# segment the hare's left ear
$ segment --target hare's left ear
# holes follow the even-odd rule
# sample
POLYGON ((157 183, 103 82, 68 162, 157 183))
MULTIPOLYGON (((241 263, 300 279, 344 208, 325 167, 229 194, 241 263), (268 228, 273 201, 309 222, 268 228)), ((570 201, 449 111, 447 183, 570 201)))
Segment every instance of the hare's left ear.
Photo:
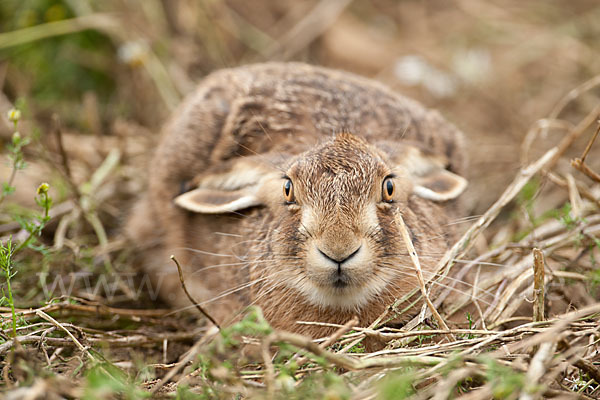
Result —
POLYGON ((417 195, 423 198, 438 202, 443 202, 457 198, 467 187, 468 181, 464 178, 446 169, 447 162, 441 157, 426 154, 421 150, 413 146, 406 145, 399 149, 397 148, 392 157, 396 163, 397 167, 405 172, 413 184, 413 192, 417 195))
POLYGON ((227 171, 203 175, 196 180, 197 187, 174 198, 175 205, 189 211, 204 214, 217 214, 230 213, 257 206, 265 205, 264 199, 259 195, 261 187, 265 181, 277 174, 265 166, 242 159, 236 163, 227 171))
POLYGON ((220 189, 202 188, 199 187, 178 196, 174 201, 176 205, 186 210, 197 213, 206 214, 217 214, 230 213, 261 205, 261 203, 254 193, 248 192, 243 190, 229 191, 220 189))

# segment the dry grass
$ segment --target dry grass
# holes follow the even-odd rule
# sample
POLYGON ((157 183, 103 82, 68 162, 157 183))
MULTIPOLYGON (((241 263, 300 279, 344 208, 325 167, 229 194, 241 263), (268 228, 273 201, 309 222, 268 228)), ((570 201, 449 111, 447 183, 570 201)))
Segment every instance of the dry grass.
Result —
MULTIPOLYGON (((103 2, 26 0, 9 16, 0 14, 7 31, 0 33, 0 117, 20 98, 26 98, 25 118, 18 122, 21 134, 38 138, 24 149, 28 168, 16 174, 16 191, 0 208, 0 240, 23 240, 27 234, 13 217, 37 206, 31 200, 40 180, 50 181, 55 202, 41 240, 45 252, 20 252, 13 284, 18 318, 16 339, 12 337, 11 310, 3 306, 0 337, 1 383, 6 398, 139 398, 145 396, 191 398, 350 398, 473 399, 600 398, 600 237, 598 130, 600 72, 599 7, 595 1, 494 1, 460 0, 452 2, 336 1, 260 2, 261 8, 244 1, 198 2, 190 0, 107 1, 103 2), (430 298, 420 314, 400 330, 382 326, 396 310, 394 305, 368 328, 349 321, 332 336, 315 342, 299 335, 270 330, 257 311, 251 311, 243 322, 220 331, 204 327, 204 318, 194 313, 174 313, 152 299, 142 278, 131 271, 131 248, 119 232, 128 209, 144 186, 145 166, 162 121, 201 76, 216 68, 272 59, 301 60, 363 73, 438 109, 466 132, 471 155, 470 187, 464 199, 474 216, 460 221, 465 234, 439 262, 439 282, 451 282, 438 296, 430 296, 438 282, 424 282, 414 291, 430 298), (56 96, 41 91, 36 69, 23 63, 50 46, 56 53, 56 65, 66 60, 86 79, 59 94, 60 69, 44 83, 56 96), (62 275, 70 296, 52 298, 61 290, 43 291, 62 275), (365 352, 362 343, 367 337, 386 344, 382 351, 365 352), (91 30, 100 37, 85 37, 93 46, 81 45, 77 36, 91 30), (407 68, 425 78, 406 81, 407 68), (57 17, 57 3, 70 14, 57 17), (28 24, 33 9, 41 17, 28 24)), ((5 147, 13 132, 12 123, 0 118, 0 138, 5 147)), ((1 166, 1 181, 12 172, 1 166)))

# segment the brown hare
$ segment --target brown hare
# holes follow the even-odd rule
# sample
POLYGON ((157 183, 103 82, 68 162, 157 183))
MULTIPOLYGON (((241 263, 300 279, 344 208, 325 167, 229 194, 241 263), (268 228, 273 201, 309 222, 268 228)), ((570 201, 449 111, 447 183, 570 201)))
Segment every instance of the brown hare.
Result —
MULTIPOLYGON (((456 199, 466 187, 463 141, 461 133, 441 116, 375 82, 348 73, 297 63, 267 63, 217 71, 202 81, 167 124, 150 168, 148 190, 137 206, 128 224, 128 232, 140 247, 140 261, 165 300, 179 308, 191 305, 181 289, 176 267, 168 257, 173 253, 183 266, 188 289, 220 324, 232 320, 245 305, 258 304, 272 326, 317 337, 330 333, 330 328, 295 323, 302 320, 343 324, 355 314, 362 325, 368 325, 392 303, 417 287, 417 278, 398 227, 397 216, 401 214, 409 230, 427 279, 444 252, 453 244, 455 233, 450 222, 458 215, 456 199)), ((396 320, 402 321, 419 311, 414 307, 396 320)))

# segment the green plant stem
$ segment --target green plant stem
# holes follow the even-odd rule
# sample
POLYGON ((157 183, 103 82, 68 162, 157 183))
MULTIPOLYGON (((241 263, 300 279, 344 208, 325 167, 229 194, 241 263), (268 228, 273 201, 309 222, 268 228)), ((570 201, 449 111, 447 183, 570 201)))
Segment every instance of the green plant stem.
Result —
MULTIPOLYGON (((12 317, 12 326, 13 336, 16 344, 16 314, 13 295, 11 286, 12 268, 13 265, 12 260, 13 256, 29 245, 34 236, 40 233, 49 218, 49 200, 47 192, 43 192, 39 194, 42 198, 42 202, 44 211, 44 216, 39 226, 33 229, 29 232, 29 236, 14 249, 12 247, 12 241, 8 241, 6 264, 3 269, 5 270, 6 277, 9 305, 11 309, 12 317)), ((17 169, 13 169, 14 172, 17 169)))
MULTIPOLYGON (((16 177, 16 174, 18 169, 19 157, 15 154, 14 157, 12 161, 12 168, 11 174, 7 183, 6 184, 10 187, 13 183, 16 177)), ((0 192, 0 205, 2 204, 5 199, 8 195, 4 191, 0 192)), ((16 135, 18 125, 18 121, 16 119, 14 122, 13 120, 13 125, 15 133, 16 135)), ((21 144, 20 146, 19 144, 18 152, 21 152, 23 144, 21 144)))
POLYGON ((16 332, 16 315, 13 297, 11 288, 10 279, 11 265, 10 262, 6 272, 7 289, 9 296, 9 305, 11 309, 12 319, 12 337, 16 340, 17 333, 16 332))
MULTIPOLYGON (((13 183, 16 176, 17 169, 17 159, 16 157, 13 161, 12 169, 11 174, 7 183, 8 186, 12 186, 13 183)), ((0 195, 0 205, 1 205, 7 196, 5 193, 1 192, 0 195)), ((15 121, 14 125, 16 130, 17 125, 15 121)))
POLYGON ((30 243, 34 236, 40 233, 49 217, 49 212, 48 193, 42 193, 39 195, 43 197, 44 211, 44 217, 43 219, 45 222, 42 223, 30 232, 29 236, 19 245, 13 253, 17 253, 27 246, 30 243))
POLYGON ((92 15, 52 22, 42 24, 9 32, 0 33, 0 49, 16 46, 48 38, 58 36, 74 33, 90 29, 113 32, 118 23, 113 16, 105 14, 96 14, 92 15))
MULTIPOLYGON (((7 183, 10 186, 12 186, 12 184, 16 176, 17 169, 16 166, 16 160, 13 164, 13 165, 10 177, 7 183)), ((0 205, 1 205, 7 196, 3 193, 0 193, 0 205)))
POLYGON ((13 338, 16 338, 16 314, 13 297, 11 285, 12 271, 12 258, 16 251, 13 248, 11 239, 9 239, 5 248, 2 244, 3 250, 7 252, 2 256, 2 266, 1 266, 5 273, 7 285, 8 296, 9 296, 8 300, 12 315, 12 334, 13 338))

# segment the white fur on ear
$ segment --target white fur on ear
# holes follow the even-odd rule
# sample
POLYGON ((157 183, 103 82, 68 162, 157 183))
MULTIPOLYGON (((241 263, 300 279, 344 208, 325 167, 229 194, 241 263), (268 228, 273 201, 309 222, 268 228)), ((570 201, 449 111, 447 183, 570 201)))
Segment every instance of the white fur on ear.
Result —
POLYGON ((414 193, 423 198, 438 202, 448 201, 456 198, 466 189, 468 182, 466 179, 442 168, 436 170, 430 171, 427 175, 417 178, 413 189, 414 193))
POLYGON ((222 172, 212 173, 201 175, 194 180, 197 185, 194 189, 178 196, 173 200, 177 206, 192 212, 204 214, 219 214, 230 213, 253 207, 265 205, 265 194, 270 193, 264 190, 264 184, 274 178, 280 178, 281 172, 273 169, 271 165, 264 162, 264 155, 258 159, 250 157, 240 158, 222 172))
POLYGON ((175 198, 174 203, 178 206, 192 212, 204 214, 221 214, 234 212, 256 206, 262 205, 261 201, 252 194, 242 190, 232 191, 228 191, 216 189, 197 188, 175 198))
POLYGON ((468 181, 464 178, 447 170, 446 167, 448 163, 444 156, 428 154, 419 148, 412 145, 397 145, 394 149, 393 144, 387 146, 392 149, 393 159, 396 163, 396 171, 403 175, 413 183, 412 192, 420 197, 438 202, 443 202, 457 198, 467 187, 468 181))

